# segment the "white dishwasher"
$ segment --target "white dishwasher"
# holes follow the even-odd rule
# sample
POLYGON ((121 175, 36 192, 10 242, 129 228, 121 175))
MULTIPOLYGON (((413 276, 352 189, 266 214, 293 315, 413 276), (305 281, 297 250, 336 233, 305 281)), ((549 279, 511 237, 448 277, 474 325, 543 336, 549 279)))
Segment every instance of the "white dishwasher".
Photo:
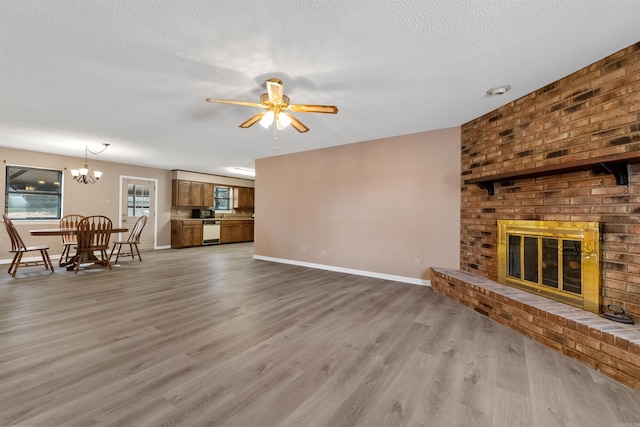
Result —
POLYGON ((210 220, 203 220, 203 245, 211 245, 220 244, 220 221, 210 220))

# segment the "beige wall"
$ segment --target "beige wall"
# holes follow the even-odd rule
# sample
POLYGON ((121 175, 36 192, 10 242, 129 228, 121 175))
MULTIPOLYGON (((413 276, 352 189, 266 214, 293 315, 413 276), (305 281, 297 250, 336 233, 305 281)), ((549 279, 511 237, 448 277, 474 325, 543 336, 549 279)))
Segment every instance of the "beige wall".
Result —
POLYGON ((460 127, 451 128, 256 160, 255 255, 259 258, 272 258, 286 262, 309 264, 416 279, 428 279, 428 267, 435 266, 457 268, 459 264, 460 172, 460 127))
MULTIPOLYGON (((5 166, 10 164, 57 169, 64 169, 63 180, 63 215, 71 213, 86 215, 102 214, 110 217, 116 225, 119 220, 120 175, 154 179, 158 182, 157 238, 156 247, 170 247, 171 171, 109 162, 102 162, 97 159, 89 159, 90 170, 100 170, 105 174, 96 184, 80 185, 72 179, 68 170, 81 166, 83 158, 68 157, 36 152, 11 149, 0 146, 0 158, 5 166)), ((51 255, 59 254, 61 250, 59 237, 33 237, 28 234, 29 229, 57 227, 57 221, 16 221, 16 227, 27 244, 38 245, 45 244, 50 246, 51 255)), ((0 234, 0 260, 10 259, 10 243, 3 224, 0 234)), ((4 168, 0 174, 0 184, 3 202, 5 198, 6 172, 4 168)))

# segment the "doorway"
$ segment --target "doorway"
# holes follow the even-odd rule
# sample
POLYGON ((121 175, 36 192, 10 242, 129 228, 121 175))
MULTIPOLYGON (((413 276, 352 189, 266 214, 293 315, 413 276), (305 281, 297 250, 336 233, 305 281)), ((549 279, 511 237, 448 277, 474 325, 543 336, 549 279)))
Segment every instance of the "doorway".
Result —
POLYGON ((131 230, 140 216, 148 216, 147 224, 143 230, 139 245, 140 250, 150 250, 156 248, 156 237, 157 223, 156 219, 157 199, 157 179, 135 177, 121 176, 120 195, 120 226, 129 228, 131 230))

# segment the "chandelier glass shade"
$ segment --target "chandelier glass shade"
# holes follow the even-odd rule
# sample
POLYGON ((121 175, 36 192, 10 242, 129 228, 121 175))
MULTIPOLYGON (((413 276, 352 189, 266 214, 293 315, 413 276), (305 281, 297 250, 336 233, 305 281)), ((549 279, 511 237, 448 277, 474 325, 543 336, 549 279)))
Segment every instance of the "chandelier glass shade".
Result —
POLYGON ((84 163, 82 167, 77 169, 71 169, 70 172, 74 180, 82 184, 93 184, 101 178, 103 173, 99 171, 93 171, 93 174, 90 173, 89 168, 88 161, 87 157, 89 152, 95 155, 100 153, 106 150, 109 144, 103 144, 104 148, 101 150, 96 152, 90 151, 86 145, 85 148, 85 154, 84 163))

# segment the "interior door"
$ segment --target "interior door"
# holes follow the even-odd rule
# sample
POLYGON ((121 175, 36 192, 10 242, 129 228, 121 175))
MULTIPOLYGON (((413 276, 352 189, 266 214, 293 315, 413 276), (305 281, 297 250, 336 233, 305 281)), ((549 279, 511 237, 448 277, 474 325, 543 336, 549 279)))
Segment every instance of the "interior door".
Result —
MULTIPOLYGON (((123 177, 122 181, 121 195, 122 193, 121 210, 121 223, 123 227, 127 227, 131 231, 139 217, 143 215, 149 217, 141 235, 139 247, 141 250, 148 249, 154 249, 155 237, 154 233, 156 213, 155 212, 155 181, 142 179, 123 177)), ((128 236, 121 236, 125 239, 128 236)))

